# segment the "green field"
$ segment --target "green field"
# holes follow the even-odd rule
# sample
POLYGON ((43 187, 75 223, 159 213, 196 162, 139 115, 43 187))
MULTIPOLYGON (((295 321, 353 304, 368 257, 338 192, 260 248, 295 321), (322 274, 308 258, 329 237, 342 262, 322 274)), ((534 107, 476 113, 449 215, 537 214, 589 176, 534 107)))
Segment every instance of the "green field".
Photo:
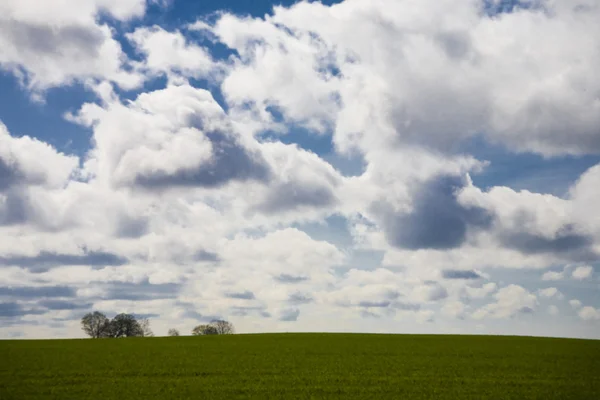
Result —
POLYGON ((517 337, 332 334, 262 334, 202 337, 16 341, 0 341, 0 399, 95 399, 310 399, 544 399, 600 400, 600 341, 517 337))

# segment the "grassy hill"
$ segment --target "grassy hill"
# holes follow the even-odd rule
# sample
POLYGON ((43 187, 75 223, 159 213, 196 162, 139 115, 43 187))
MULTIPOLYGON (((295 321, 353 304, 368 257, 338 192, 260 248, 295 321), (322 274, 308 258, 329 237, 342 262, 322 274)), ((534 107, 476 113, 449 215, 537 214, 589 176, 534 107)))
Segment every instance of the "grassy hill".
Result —
POLYGON ((95 399, 321 399, 557 399, 600 400, 600 341, 539 338, 479 336, 324 334, 262 334, 204 337, 15 341, 0 341, 0 399, 95 399))

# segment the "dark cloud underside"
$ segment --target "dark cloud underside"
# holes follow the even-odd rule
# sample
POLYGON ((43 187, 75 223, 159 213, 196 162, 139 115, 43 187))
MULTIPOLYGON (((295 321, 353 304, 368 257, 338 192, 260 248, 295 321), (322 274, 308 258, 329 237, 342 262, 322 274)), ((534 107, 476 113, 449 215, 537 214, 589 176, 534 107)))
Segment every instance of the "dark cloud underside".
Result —
POLYGON ((417 191, 413 199, 413 211, 407 214, 396 214, 383 207, 382 220, 387 240, 394 246, 413 250, 422 249, 450 249, 458 247, 465 242, 469 227, 486 227, 490 225, 493 218, 487 211, 481 208, 466 208, 459 203, 455 193, 464 186, 462 179, 450 176, 439 176, 423 184, 417 191))

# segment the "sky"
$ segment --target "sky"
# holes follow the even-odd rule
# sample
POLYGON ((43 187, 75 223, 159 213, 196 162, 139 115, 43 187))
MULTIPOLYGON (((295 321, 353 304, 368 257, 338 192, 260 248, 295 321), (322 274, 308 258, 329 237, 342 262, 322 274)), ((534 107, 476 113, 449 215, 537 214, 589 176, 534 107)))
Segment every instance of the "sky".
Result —
POLYGON ((194 326, 219 317, 231 321, 238 332, 342 332, 533 335, 600 339, 600 78, 600 0, 355 0, 316 2, 149 0, 5 0, 0 3, 0 338, 84 338, 79 319, 95 309, 110 317, 123 312, 150 319, 155 335, 165 335, 171 327, 188 334, 194 326))

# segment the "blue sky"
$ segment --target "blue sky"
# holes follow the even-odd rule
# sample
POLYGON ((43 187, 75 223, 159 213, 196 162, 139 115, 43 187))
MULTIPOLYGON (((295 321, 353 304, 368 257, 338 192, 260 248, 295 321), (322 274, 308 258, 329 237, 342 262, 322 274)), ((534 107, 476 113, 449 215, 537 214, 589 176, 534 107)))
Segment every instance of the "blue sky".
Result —
POLYGON ((241 332, 274 331, 458 332, 598 337, 600 318, 600 221, 595 212, 600 193, 600 84, 593 73, 600 65, 597 19, 600 4, 568 1, 510 2, 468 0, 463 2, 350 0, 331 2, 88 0, 63 9, 10 0, 0 7, 0 202, 0 304, 0 337, 81 337, 77 319, 89 309, 150 315, 157 334, 173 326, 185 331, 213 315, 231 319, 241 332))

